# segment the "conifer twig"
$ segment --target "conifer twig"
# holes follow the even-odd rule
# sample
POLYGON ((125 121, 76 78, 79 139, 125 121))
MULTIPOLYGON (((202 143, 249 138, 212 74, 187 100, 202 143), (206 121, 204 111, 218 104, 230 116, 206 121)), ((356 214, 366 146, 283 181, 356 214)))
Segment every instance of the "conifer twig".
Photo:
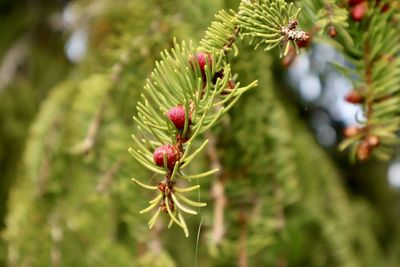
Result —
POLYGON ((230 49, 236 40, 240 32, 240 28, 236 25, 233 32, 232 36, 228 39, 227 43, 225 44, 223 48, 225 55, 227 55, 230 49))
MULTIPOLYGON (((278 231, 282 231, 285 227, 286 223, 284 209, 285 208, 281 205, 277 204, 275 211, 276 227, 278 231)), ((274 196, 277 201, 277 203, 282 203, 284 198, 284 195, 282 189, 276 185, 274 189, 274 196)))
POLYGON ((28 45, 25 37, 17 41, 10 48, 3 56, 2 61, 0 65, 0 94, 4 90, 9 83, 13 80, 17 72, 18 68, 24 61, 27 55, 28 49, 28 45))
POLYGON ((161 241, 159 237, 161 233, 163 230, 163 226, 161 222, 159 221, 157 221, 154 226, 154 230, 152 233, 151 238, 148 243, 148 249, 157 255, 161 253, 163 248, 161 241))
POLYGON ((96 187, 96 191, 100 193, 106 192, 113 180, 116 173, 121 169, 123 162, 124 161, 120 159, 115 161, 104 175, 103 175, 98 184, 96 187))
POLYGON ((219 158, 217 148, 216 146, 217 140, 216 136, 212 132, 208 132, 204 134, 209 141, 207 149, 207 154, 211 162, 211 166, 213 169, 218 168, 219 170, 216 179, 214 179, 211 189, 211 193, 213 198, 215 202, 214 209, 214 216, 212 232, 212 238, 215 244, 219 244, 222 240, 225 233, 224 218, 224 211, 226 204, 225 188, 225 184, 223 174, 223 170, 222 165, 219 158))
MULTIPOLYGON (((83 142, 82 146, 79 150, 79 152, 86 155, 90 153, 94 146, 99 130, 104 111, 107 103, 107 98, 110 97, 110 89, 102 100, 100 106, 90 124, 85 138, 83 142)), ((112 85, 115 85, 120 79, 124 66, 128 62, 129 56, 129 50, 124 53, 120 55, 119 61, 114 64, 111 69, 111 73, 109 78, 112 82, 112 85)))
POLYGON ((238 263, 238 267, 248 267, 248 253, 247 248, 248 230, 248 226, 247 217, 244 211, 241 211, 239 214, 240 233, 239 234, 239 242, 238 263))
POLYGON ((98 133, 102 118, 105 107, 105 101, 103 101, 100 107, 97 111, 95 116, 92 120, 90 124, 88 129, 87 134, 82 145, 81 152, 83 154, 87 155, 92 149, 95 143, 96 138, 98 133))

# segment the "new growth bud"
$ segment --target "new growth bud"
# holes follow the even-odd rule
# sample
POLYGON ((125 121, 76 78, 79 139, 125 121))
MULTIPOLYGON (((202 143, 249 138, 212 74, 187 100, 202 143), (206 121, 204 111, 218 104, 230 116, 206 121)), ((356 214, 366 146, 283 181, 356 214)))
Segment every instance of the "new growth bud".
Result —
POLYGON ((307 47, 310 43, 310 37, 304 40, 303 39, 301 40, 297 40, 296 42, 299 48, 307 47))
POLYGON ((348 102, 354 104, 359 104, 363 102, 364 98, 359 91, 353 90, 350 91, 350 92, 346 94, 345 99, 348 102))
POLYGON ((369 144, 364 140, 362 140, 359 144, 357 148, 357 158, 362 161, 366 160, 370 157, 372 150, 369 144))
POLYGON ((353 20, 358 22, 362 20, 368 9, 368 7, 367 2, 362 2, 352 7, 350 12, 353 20))
POLYGON ((328 35, 332 38, 336 37, 337 36, 337 32, 336 28, 332 25, 330 25, 328 31, 328 35))
POLYGON ((164 154, 166 155, 168 168, 172 169, 174 166, 177 160, 177 152, 174 146, 167 144, 168 145, 163 145, 154 150, 153 157, 153 159, 157 166, 164 166, 164 154))
POLYGON ((379 137, 370 135, 371 136, 366 137, 366 139, 365 139, 369 146, 371 147, 375 147, 379 146, 380 142, 380 141, 379 137))
MULTIPOLYGON (((185 109, 183 106, 179 105, 178 106, 171 108, 167 113, 167 115, 168 117, 175 126, 176 128, 180 130, 184 129, 185 123, 185 109)), ((189 126, 191 122, 190 113, 189 115, 189 120, 188 124, 189 126)))
POLYGON ((194 58, 192 54, 192 56, 190 56, 189 62, 191 65, 191 66, 195 67, 196 64, 195 59, 198 63, 200 68, 200 70, 204 78, 205 76, 205 67, 207 64, 207 59, 208 57, 209 67, 210 67, 212 63, 212 58, 210 54, 202 52, 197 52, 196 54, 196 58, 194 58))
POLYGON ((352 126, 345 128, 343 132, 343 134, 344 136, 350 138, 348 137, 353 137, 359 133, 360 133, 361 129, 355 126, 352 126))
POLYGON ((357 149, 357 155, 358 159, 362 161, 367 159, 371 156, 372 150, 376 147, 380 145, 380 141, 379 137, 371 135, 368 135, 362 140, 360 142, 357 149))

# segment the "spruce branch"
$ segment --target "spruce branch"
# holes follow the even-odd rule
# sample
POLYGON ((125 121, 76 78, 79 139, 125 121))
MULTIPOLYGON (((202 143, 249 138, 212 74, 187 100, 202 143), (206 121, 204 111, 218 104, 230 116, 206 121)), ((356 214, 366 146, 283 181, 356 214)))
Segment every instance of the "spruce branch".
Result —
POLYGON ((149 222, 149 229, 153 226, 161 211, 166 212, 170 218, 170 226, 175 223, 182 228, 187 236, 188 230, 182 213, 197 214, 191 207, 201 207, 207 204, 193 201, 186 197, 182 193, 192 191, 192 187, 179 189, 175 192, 176 179, 188 180, 200 178, 214 174, 218 169, 208 171, 198 174, 187 174, 182 171, 207 144, 207 140, 196 150, 192 151, 193 142, 197 137, 215 124, 223 114, 227 112, 244 92, 255 86, 256 81, 242 88, 238 82, 232 89, 228 84, 232 77, 230 66, 225 59, 227 49, 233 42, 233 38, 225 42, 224 49, 214 50, 210 53, 200 53, 195 50, 191 43, 179 45, 175 42, 175 47, 170 51, 164 51, 161 55, 162 60, 156 63, 156 67, 150 78, 145 85, 146 94, 142 94, 142 101, 137 105, 138 115, 133 118, 142 137, 133 136, 136 146, 128 150, 139 162, 149 169, 164 176, 163 181, 156 186, 145 184, 136 179, 132 180, 144 188, 158 191, 157 197, 151 201, 149 206, 139 213, 145 213, 157 208, 156 212, 149 222))
POLYGON ((88 128, 87 134, 85 138, 82 143, 82 144, 78 145, 80 146, 73 151, 76 153, 81 153, 87 155, 93 148, 95 144, 95 140, 97 136, 100 127, 101 121, 105 107, 106 106, 104 100, 103 103, 101 103, 100 107, 96 113, 94 118, 92 120, 88 128))
POLYGON ((373 151, 379 158, 386 159, 391 155, 393 144, 398 142, 397 133, 400 127, 400 119, 398 109, 400 102, 400 60, 398 56, 400 52, 400 40, 398 32, 394 26, 394 14, 399 8, 393 8, 385 12, 376 12, 365 18, 366 22, 363 26, 367 28, 360 33, 358 28, 354 33, 354 39, 361 45, 357 48, 361 57, 351 57, 347 58, 354 64, 355 68, 348 71, 350 75, 358 78, 354 81, 354 88, 346 98, 350 102, 356 104, 362 104, 364 116, 361 127, 355 127, 347 128, 345 132, 347 138, 340 144, 340 149, 351 147, 352 157, 361 160, 365 160, 369 158, 373 151))
MULTIPOLYGON (((298 52, 297 42, 309 40, 308 33, 297 30, 297 17, 300 10, 294 11, 293 4, 287 4, 282 0, 269 0, 271 1, 241 2, 238 13, 231 11, 221 11, 206 32, 205 38, 200 42, 200 47, 195 49, 192 44, 183 42, 180 46, 175 40, 173 50, 161 52, 161 61, 156 62, 156 66, 145 86, 145 92, 137 106, 138 114, 133 117, 139 131, 132 136, 135 144, 129 151, 135 159, 148 169, 163 176, 163 180, 157 185, 148 185, 136 179, 131 179, 145 189, 158 191, 157 195, 141 213, 145 213, 157 209, 148 224, 151 229, 162 210, 170 216, 169 227, 176 223, 188 235, 188 229, 182 213, 198 214, 192 207, 201 207, 207 204, 193 201, 181 194, 198 188, 193 186, 176 190, 176 181, 196 179, 211 175, 220 171, 218 168, 198 174, 189 174, 182 172, 203 149, 207 144, 207 140, 193 152, 193 142, 200 135, 212 127, 238 100, 243 93, 257 85, 257 80, 245 86, 241 86, 232 73, 227 54, 234 49, 237 55, 237 49, 234 44, 238 37, 250 37, 258 42, 256 48, 263 43, 267 44, 266 51, 280 45, 283 50, 280 54, 286 55, 291 42, 298 52)), ((216 197, 218 218, 223 218, 223 211, 225 204, 223 192, 223 184, 218 180, 216 197)), ((219 221, 217 241, 223 237, 223 219, 219 221)))
POLYGON ((342 4, 335 0, 303 0, 300 4, 303 11, 304 16, 302 18, 302 25, 308 29, 312 29, 313 35, 315 34, 322 38, 328 35, 331 39, 339 35, 340 38, 347 41, 350 44, 352 44, 352 40, 350 36, 346 30, 349 25, 347 21, 348 17, 348 11, 342 4))
MULTIPOLYGON (((82 83, 82 97, 87 97, 90 95, 85 91, 93 90, 93 94, 99 97, 98 102, 97 109, 94 114, 87 129, 84 139, 76 144, 75 143, 71 149, 71 153, 88 155, 95 147, 96 139, 99 133, 102 122, 103 116, 109 100, 112 96, 113 89, 121 79, 121 75, 128 61, 133 44, 131 44, 119 57, 118 61, 113 65, 107 74, 103 75, 99 74, 92 77, 82 83), (99 82, 104 79, 103 83, 99 82)), ((77 101, 78 103, 75 108, 77 113, 86 107, 79 106, 80 101, 77 101)))

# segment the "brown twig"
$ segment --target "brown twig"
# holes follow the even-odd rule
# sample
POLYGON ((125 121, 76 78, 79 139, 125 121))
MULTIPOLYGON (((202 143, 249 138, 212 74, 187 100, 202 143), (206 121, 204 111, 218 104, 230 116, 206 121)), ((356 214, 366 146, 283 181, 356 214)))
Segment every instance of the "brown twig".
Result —
POLYGON ((62 259, 61 243, 63 239, 63 232, 62 227, 60 223, 58 214, 57 213, 53 213, 50 217, 50 225, 52 244, 50 255, 51 257, 51 266, 53 267, 57 267, 61 265, 62 259))
POLYGON ((366 41, 364 52, 364 58, 366 65, 365 74, 364 72, 365 77, 366 87, 367 87, 366 94, 364 98, 364 102, 366 114, 366 124, 362 132, 364 133, 362 139, 359 143, 357 149, 357 156, 359 160, 365 160, 369 158, 372 152, 373 148, 379 145, 380 141, 377 136, 373 136, 372 131, 373 125, 371 125, 371 121, 374 113, 373 107, 374 103, 374 97, 370 88, 373 86, 372 67, 376 60, 370 60, 369 56, 370 50, 369 40, 366 41))
POLYGON ((248 252, 247 248, 248 230, 248 226, 247 217, 246 215, 242 210, 239 214, 240 231, 239 238, 239 242, 238 263, 238 267, 248 267, 248 252))
MULTIPOLYGON (((103 98, 99 108, 97 111, 95 116, 91 122, 81 149, 79 149, 79 152, 88 155, 93 148, 99 131, 104 111, 106 107, 107 98, 110 96, 110 90, 103 98)), ((119 61, 115 63, 112 67, 110 77, 109 77, 114 86, 119 80, 121 75, 124 68, 124 64, 128 63, 129 55, 129 51, 124 53, 120 57, 119 61)))
MULTIPOLYGON (((43 159, 40 166, 37 178, 38 191, 38 195, 41 196, 42 196, 46 193, 48 185, 50 166, 49 152, 46 151, 43 156, 43 159)), ((45 146, 45 150, 47 150, 46 148, 45 146)))
POLYGON ((0 67, 0 93, 13 80, 17 72, 18 68, 24 61, 26 57, 28 50, 28 46, 26 38, 21 38, 20 40, 16 41, 6 53, 3 57, 0 67))
MULTIPOLYGON (((171 180, 171 178, 175 164, 172 166, 168 166, 168 168, 167 172, 163 181, 159 183, 158 188, 163 194, 163 199, 160 206, 161 206, 161 210, 167 213, 168 212, 167 205, 168 205, 171 210, 174 211, 175 209, 174 201, 171 193, 174 191, 175 181, 171 180), (166 196, 168 204, 167 202, 166 204, 164 200, 166 196)), ((175 156, 176 160, 176 162, 179 162, 185 151, 183 147, 184 143, 185 143, 189 140, 189 136, 187 135, 189 131, 187 131, 186 135, 184 135, 180 133, 176 134, 176 142, 174 146, 176 154, 175 156)))
POLYGON ((211 194, 214 199, 215 203, 214 208, 214 216, 212 232, 212 239, 215 244, 219 244, 222 240, 225 233, 224 218, 224 210, 227 202, 225 194, 225 190, 223 172, 222 164, 220 162, 217 149, 217 139, 215 135, 210 132, 205 133, 205 137, 209 140, 209 144, 207 148, 207 154, 210 160, 213 169, 219 169, 219 172, 217 174, 217 179, 214 180, 211 189, 211 194))
POLYGON ((240 28, 237 26, 235 26, 233 34, 228 40, 226 44, 223 47, 223 49, 226 56, 229 51, 231 47, 236 40, 240 32, 240 28))
POLYGON ((44 141, 43 158, 40 164, 37 177, 38 195, 42 196, 47 192, 50 172, 50 169, 53 158, 52 157, 52 151, 54 151, 54 145, 51 141, 54 139, 53 136, 57 130, 60 124, 60 122, 59 118, 55 118, 47 132, 48 132, 47 137, 44 141))
POLYGON ((80 150, 80 152, 87 155, 93 148, 99 129, 104 110, 105 110, 105 102, 103 101, 95 116, 91 122, 88 129, 86 137, 80 150))
POLYGON ((163 231, 163 226, 161 222, 159 221, 157 221, 154 226, 154 231, 152 231, 151 237, 148 243, 148 250, 149 250, 156 254, 156 255, 161 253, 163 248, 162 242, 161 241, 159 237, 161 236, 161 232, 163 231))
POLYGON ((123 160, 119 159, 120 160, 115 161, 105 174, 103 176, 96 187, 96 191, 100 193, 102 193, 106 192, 109 188, 114 178, 116 173, 120 170, 122 166, 123 160))
POLYGON ((275 209, 276 226, 278 231, 280 231, 284 229, 286 225, 286 221, 285 216, 283 204, 281 204, 284 200, 284 194, 282 190, 279 186, 275 185, 274 192, 274 197, 277 203, 275 209))

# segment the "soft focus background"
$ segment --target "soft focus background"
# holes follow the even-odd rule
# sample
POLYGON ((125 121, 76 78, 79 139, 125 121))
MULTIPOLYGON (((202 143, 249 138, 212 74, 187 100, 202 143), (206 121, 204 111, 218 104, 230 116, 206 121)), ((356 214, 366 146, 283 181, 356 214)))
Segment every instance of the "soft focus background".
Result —
POLYGON ((148 181, 155 178, 132 159, 127 151, 132 142, 130 138, 134 125, 132 117, 136 111, 135 106, 147 76, 151 73, 160 51, 171 47, 174 36, 197 43, 219 9, 236 8, 239 1, 219 0, 104 0, 92 1, 0 0, 0 266, 46 267, 67 266, 196 266, 271 266, 352 266, 391 267, 400 266, 399 208, 400 170, 400 149, 388 163, 373 160, 360 164, 350 163, 347 154, 336 151, 343 127, 354 124, 361 111, 342 99, 352 85, 329 65, 330 61, 343 62, 343 57, 327 44, 314 44, 293 62, 289 68, 284 68, 277 54, 254 51, 245 44, 237 43, 242 48, 238 58, 232 58, 232 68, 243 82, 259 79, 259 87, 249 92, 208 136, 216 143, 194 163, 193 170, 205 170, 217 161, 223 166, 221 176, 204 179, 199 197, 209 204, 199 216, 189 218, 190 236, 187 240, 179 228, 166 229, 166 221, 161 221, 151 232, 146 228, 148 216, 137 214, 152 196, 130 181, 132 175, 148 181), (223 184, 226 204, 222 223, 215 219, 216 184, 223 184))

